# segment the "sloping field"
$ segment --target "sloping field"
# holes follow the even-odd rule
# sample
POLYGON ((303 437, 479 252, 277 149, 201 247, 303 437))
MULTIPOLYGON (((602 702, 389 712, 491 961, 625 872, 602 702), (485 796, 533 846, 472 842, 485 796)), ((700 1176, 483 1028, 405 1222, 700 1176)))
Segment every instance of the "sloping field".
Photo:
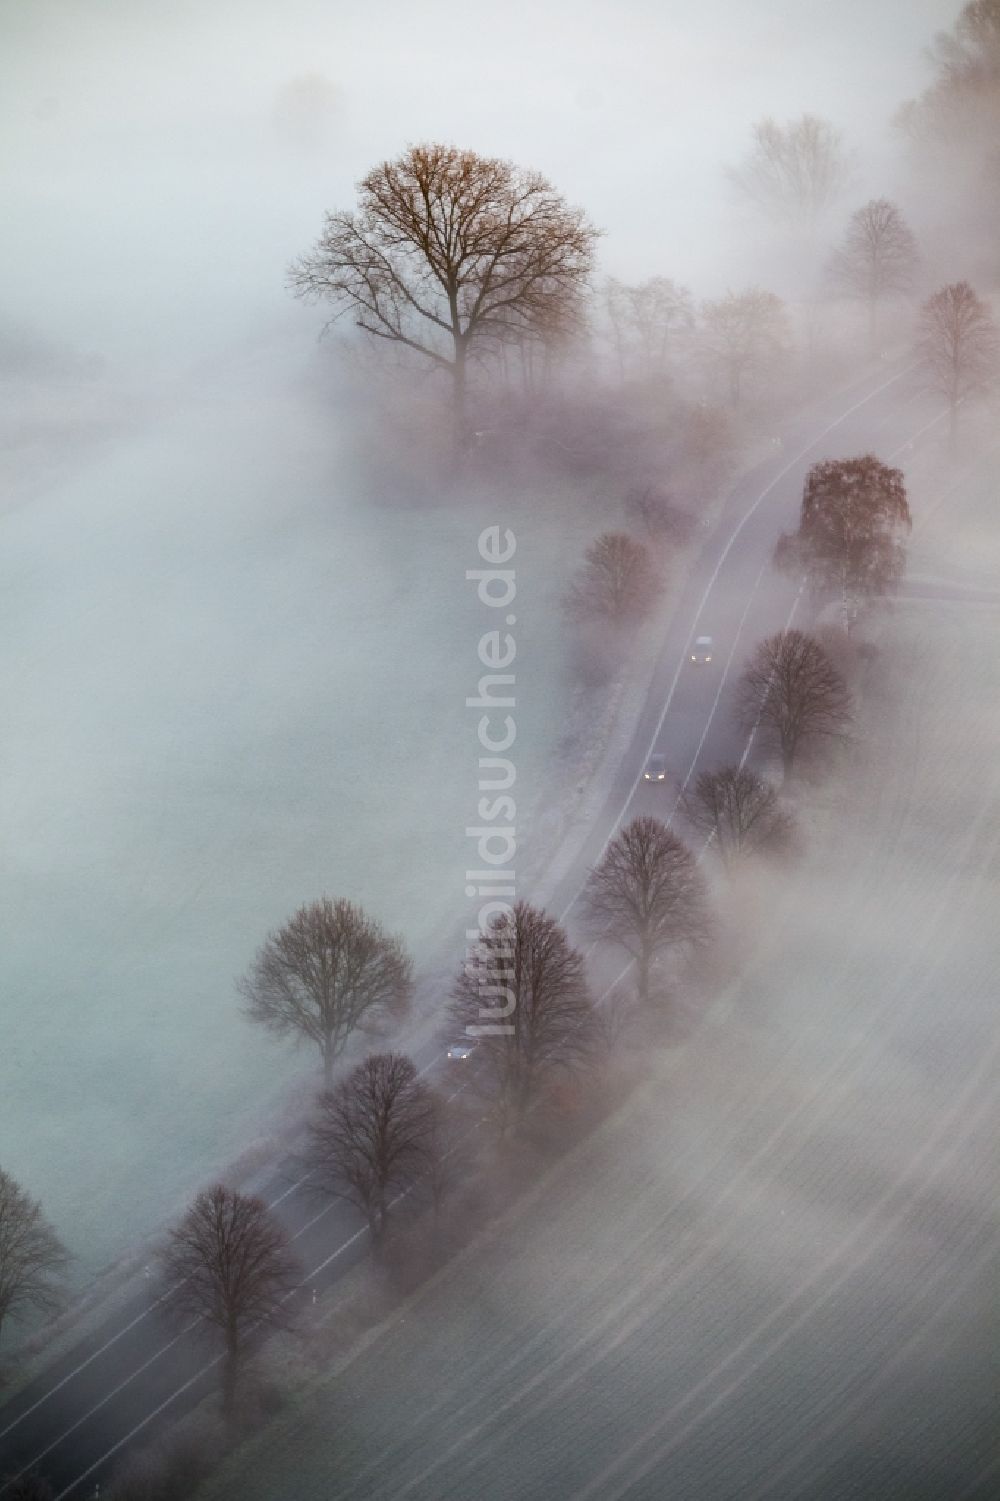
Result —
POLYGON ((437 933, 465 916, 465 869, 478 863, 464 827, 477 822, 477 714, 464 707, 484 670, 476 647, 497 614, 480 604, 465 571, 482 565, 476 541, 484 525, 510 526, 517 536, 517 829, 530 842, 534 811, 549 808, 575 688, 559 601, 569 569, 618 500, 565 481, 538 493, 375 504, 331 435, 331 411, 318 396, 304 400, 300 353, 281 347, 217 378, 115 443, 93 450, 4 520, 0 566, 0 691, 8 708, 0 783, 3 1036, 0 1045, 0 1147, 3 1166, 39 1198, 74 1256, 73 1275, 81 1281, 181 1207, 198 1183, 256 1144, 313 1058, 262 1034, 240 1018, 233 983, 268 930, 321 891, 358 899, 425 956, 437 933))
POLYGON ((997 918, 1000 889, 1000 613, 986 607, 924 602, 899 607, 883 626, 881 654, 868 670, 859 738, 838 781, 817 792, 811 856, 787 888, 755 892, 768 931, 751 968, 706 1024, 602 1130, 550 1173, 526 1202, 425 1290, 359 1354, 233 1463, 210 1495, 264 1501, 294 1495, 297 1501, 523 1501, 527 1498, 737 1498, 776 1497, 955 1498, 993 1495, 1000 1455, 996 1438, 993 1304, 997 1238, 993 1159, 997 1122, 997 918))

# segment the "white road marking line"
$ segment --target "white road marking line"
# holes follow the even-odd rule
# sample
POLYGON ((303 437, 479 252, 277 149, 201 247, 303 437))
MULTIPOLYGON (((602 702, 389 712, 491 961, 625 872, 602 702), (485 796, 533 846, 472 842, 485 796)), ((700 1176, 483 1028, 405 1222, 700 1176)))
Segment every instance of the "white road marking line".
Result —
MULTIPOLYGON (((696 609, 693 621, 686 635, 692 636, 697 630, 703 612, 723 566, 738 537, 763 502, 786 475, 827 436, 857 411, 912 371, 913 367, 907 367, 848 408, 818 434, 785 465, 751 504, 732 531, 721 553, 696 609)), ((688 652, 685 646, 670 686, 665 703, 643 761, 645 763, 654 752, 681 676, 687 662, 688 652)), ((623 807, 614 822, 612 831, 598 855, 599 860, 630 804, 641 779, 641 774, 634 782, 623 807)), ((562 924, 580 896, 581 887, 560 916, 558 921, 562 924)))

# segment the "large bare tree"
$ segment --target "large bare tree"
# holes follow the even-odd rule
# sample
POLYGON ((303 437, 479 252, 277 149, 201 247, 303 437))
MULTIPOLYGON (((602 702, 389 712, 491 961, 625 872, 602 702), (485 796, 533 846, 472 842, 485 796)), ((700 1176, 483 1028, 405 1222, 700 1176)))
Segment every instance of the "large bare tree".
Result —
POLYGON ((919 260, 916 238, 895 204, 884 198, 870 200, 855 211, 850 220, 842 243, 835 252, 829 266, 830 281, 846 294, 863 302, 867 310, 870 346, 876 349, 878 341, 878 317, 881 304, 889 296, 912 289, 919 260))
POLYGON ((714 772, 701 773, 684 799, 685 816, 693 826, 708 835, 725 864, 731 866, 742 857, 753 855, 784 855, 791 849, 794 837, 794 819, 781 805, 777 791, 771 783, 749 768, 729 766, 714 772))
POLYGON ((942 287, 922 306, 917 351, 928 387, 947 400, 949 409, 949 432, 952 448, 957 444, 959 408, 966 400, 995 388, 1000 377, 1000 336, 989 306, 965 281, 942 287))
POLYGON ((659 820, 644 815, 631 821, 611 841, 598 865, 591 871, 583 896, 587 924, 595 936, 623 947, 636 962, 638 997, 643 1004, 649 1000, 652 968, 666 953, 686 950, 704 942, 708 932, 708 907, 704 881, 690 849, 659 820))
POLYGON ((789 347, 790 331, 783 303, 775 294, 758 288, 750 288, 703 304, 699 332, 699 344, 702 361, 725 382, 733 408, 740 407, 748 381, 759 381, 772 373, 789 347))
POLYGON ((786 779, 791 774, 796 758, 805 746, 845 737, 851 719, 851 700, 846 684, 815 637, 793 628, 760 641, 743 673, 738 692, 737 713, 745 728, 757 730, 763 738, 773 741, 779 747, 786 779))
POLYGON ((28 1309, 43 1312, 54 1312, 61 1304, 61 1291, 58 1280, 67 1262, 67 1254, 54 1230, 45 1219, 40 1205, 7 1173, 0 1168, 0 1333, 7 1318, 28 1309))
POLYGON ((727 169, 727 176, 737 192, 770 218, 812 232, 818 221, 848 185, 852 171, 851 159, 844 147, 842 133, 829 122, 808 113, 782 124, 767 116, 752 126, 752 147, 740 165, 727 169))
POLYGON ((562 928, 545 912, 522 901, 494 916, 475 944, 453 987, 452 1017, 476 1043, 476 1084, 491 1093, 501 1131, 518 1125, 560 1077, 582 1069, 592 1057, 595 1039, 595 1022, 581 955, 571 947, 562 928))
POLYGON ((201 1320, 224 1339, 223 1398, 227 1418, 234 1414, 237 1383, 248 1335, 260 1325, 282 1324, 289 1294, 294 1289, 297 1267, 287 1234, 262 1200, 218 1184, 200 1194, 179 1224, 172 1231, 160 1258, 163 1274, 176 1285, 170 1305, 179 1314, 201 1320))
POLYGON ((626 533, 603 533, 587 549, 583 563, 571 583, 565 599, 565 607, 570 614, 581 620, 602 620, 614 626, 623 626, 639 620, 649 612, 661 587, 647 547, 626 533))
POLYGON ((321 1095, 309 1127, 305 1159, 317 1188, 353 1203, 366 1218, 373 1246, 378 1247, 384 1238, 392 1202, 422 1178, 432 1178, 438 1136, 437 1103, 433 1091, 419 1079, 413 1062, 403 1055, 391 1052, 370 1055, 335 1086, 321 1095))
POLYGON ((811 467, 806 478, 798 532, 780 537, 774 559, 784 571, 804 573, 816 598, 838 598, 844 630, 848 635, 864 602, 891 592, 905 569, 905 536, 912 524, 902 472, 869 455, 852 459, 823 461, 811 467))
POLYGON ((355 1028, 374 1032, 405 1013, 412 991, 412 964, 400 939, 387 934, 381 924, 349 900, 324 897, 301 907, 281 928, 268 936, 247 974, 237 983, 248 1016, 274 1032, 312 1040, 321 1052, 326 1083, 331 1081, 333 1065, 355 1028))
POLYGON ((541 174, 449 145, 430 143, 410 147, 395 160, 379 163, 358 185, 358 210, 329 212, 316 247, 293 264, 289 275, 292 292, 306 300, 331 302, 336 317, 347 312, 372 339, 410 350, 452 378, 459 425, 463 422, 467 369, 471 358, 523 339, 553 339, 560 329, 577 326, 580 303, 591 271, 597 232, 580 209, 571 207, 541 174))

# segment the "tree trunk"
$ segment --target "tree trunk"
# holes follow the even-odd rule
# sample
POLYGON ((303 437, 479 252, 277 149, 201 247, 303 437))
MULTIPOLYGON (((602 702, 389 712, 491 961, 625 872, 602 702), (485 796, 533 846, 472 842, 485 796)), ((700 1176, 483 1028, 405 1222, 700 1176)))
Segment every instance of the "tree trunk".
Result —
POLYGON ((223 1413, 227 1426, 233 1426, 236 1412, 236 1397, 239 1355, 238 1335, 235 1329, 229 1328, 226 1334, 226 1351, 223 1368, 223 1413))
POLYGON ((637 962, 638 972, 637 987, 640 1004, 647 1005, 649 1001, 651 957, 648 944, 643 940, 637 962))
POLYGON ((466 354, 464 342, 456 340, 453 374, 454 384, 454 415, 456 452, 461 452, 465 443, 466 431, 466 354))
POLYGON ((781 742, 783 778, 786 782, 790 778, 792 771, 795 752, 795 743, 790 737, 783 736, 781 742))
POLYGON ((848 582, 848 568, 845 560, 842 570, 841 604, 843 628, 846 636, 850 636, 850 612, 848 582))
POLYGON ((877 297, 870 295, 868 301, 868 333, 870 350, 873 355, 878 353, 878 306, 877 297))
POLYGON ((324 1076, 324 1085, 327 1090, 331 1087, 334 1058, 334 1049, 332 1037, 328 1036, 324 1041, 322 1049, 324 1076))

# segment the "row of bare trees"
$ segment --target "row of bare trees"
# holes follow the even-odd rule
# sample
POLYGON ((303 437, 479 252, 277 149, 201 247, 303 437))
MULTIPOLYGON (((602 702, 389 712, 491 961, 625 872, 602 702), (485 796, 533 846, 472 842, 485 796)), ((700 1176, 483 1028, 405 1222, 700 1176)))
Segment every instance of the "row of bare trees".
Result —
MULTIPOLYGON (((492 916, 453 982, 450 1016, 474 1042, 465 1085, 476 1107, 470 1117, 418 1074, 413 1061, 396 1051, 373 1052, 337 1080, 331 1069, 355 1029, 371 1034, 400 1019, 412 985, 411 966, 400 942, 354 904, 323 898, 302 908, 266 940, 239 988, 251 1018, 277 1033, 291 1033, 317 1047, 326 1081, 309 1118, 300 1162, 313 1192, 349 1203, 361 1213, 376 1251, 384 1245, 395 1206, 429 1207, 435 1215, 471 1163, 471 1121, 488 1123, 501 1139, 515 1139, 554 1103, 562 1085, 594 1078, 605 1060, 609 1027, 590 991, 584 957, 554 917, 522 900, 492 916)), ((232 1420, 245 1356, 258 1332, 286 1325, 303 1275, 291 1239, 273 1212, 258 1198, 218 1183, 201 1194, 169 1236, 161 1261, 175 1311, 213 1331, 220 1345, 224 1412, 232 1420)), ((697 857, 678 835, 657 818, 642 816, 619 830, 588 877, 581 904, 584 928, 598 943, 618 948, 632 961, 638 1008, 663 1012, 690 956, 704 949, 713 933, 708 884, 697 857)), ((847 691, 816 640, 790 630, 761 643, 742 678, 739 712, 743 723, 779 745, 787 773, 804 744, 842 733, 849 714, 847 691)), ((788 853, 795 833, 791 817, 771 783, 743 766, 702 774, 683 802, 687 822, 710 839, 726 867, 751 855, 788 853)))
MULTIPOLYGON (((542 176, 506 162, 431 143, 376 166, 358 186, 358 210, 331 212, 317 246, 294 264, 289 279, 296 296, 330 304, 335 319, 347 314, 370 340, 421 360, 451 377, 459 437, 466 437, 465 409, 469 370, 500 367, 512 347, 556 349, 580 342, 590 319, 590 286, 598 233, 580 209, 571 207, 542 176)), ((612 278, 603 285, 602 314, 619 372, 645 380, 668 373, 677 350, 690 356, 737 410, 750 389, 768 390, 792 346, 790 323, 782 300, 771 291, 751 286, 695 306, 689 290, 659 275, 632 286, 612 278)), ((812 223, 844 179, 844 164, 834 132, 810 115, 783 128, 768 120, 756 127, 754 153, 733 178, 748 196, 812 223)), ((954 418, 962 401, 994 384, 1000 370, 1000 349, 988 306, 966 282, 940 288, 922 308, 918 352, 931 385, 946 395, 954 418)), ((871 343, 877 345, 879 311, 886 298, 914 290, 919 260, 916 238, 896 205, 882 196, 857 208, 828 267, 829 285, 867 307, 871 343)))

